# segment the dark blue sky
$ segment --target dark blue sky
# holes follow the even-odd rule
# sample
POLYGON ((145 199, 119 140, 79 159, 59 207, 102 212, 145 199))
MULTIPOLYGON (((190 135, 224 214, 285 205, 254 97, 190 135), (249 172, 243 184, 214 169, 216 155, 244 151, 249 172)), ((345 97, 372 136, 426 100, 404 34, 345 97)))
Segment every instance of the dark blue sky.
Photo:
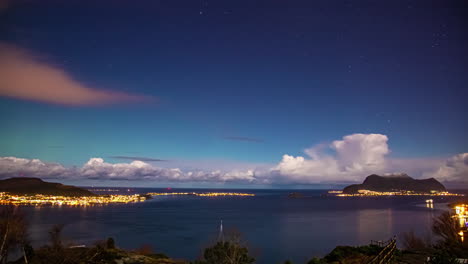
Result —
POLYGON ((154 97, 150 102, 76 106, 0 97, 0 116, 2 123, 0 134, 0 155, 33 158, 79 166, 91 157, 135 156, 174 160, 229 160, 259 163, 277 163, 285 153, 299 155, 305 148, 355 133, 377 133, 387 135, 392 157, 407 158, 447 157, 467 150, 467 114, 468 53, 467 9, 464 1, 205 1, 11 1, 8 6, 1 9, 0 41, 28 51, 45 63, 61 69, 82 85, 154 97))

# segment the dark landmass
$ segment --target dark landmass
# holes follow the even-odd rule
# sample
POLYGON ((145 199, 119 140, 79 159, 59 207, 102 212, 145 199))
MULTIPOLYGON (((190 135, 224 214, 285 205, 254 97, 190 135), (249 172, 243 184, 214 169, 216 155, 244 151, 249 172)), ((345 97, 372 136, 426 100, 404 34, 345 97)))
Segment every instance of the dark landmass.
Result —
POLYGON ((155 254, 119 249, 108 249, 99 245, 94 247, 72 248, 64 248, 57 252, 50 248, 44 247, 36 250, 32 256, 28 259, 28 263, 24 262, 24 256, 9 264, 40 264, 58 263, 79 264, 83 263, 96 264, 102 264, 107 263, 112 264, 116 264, 120 263, 125 264, 188 264, 188 262, 175 260, 169 258, 163 254, 155 254))
POLYGON ((343 193, 350 194, 354 194, 358 193, 358 190, 367 190, 380 192, 403 191, 410 191, 420 193, 429 193, 432 191, 444 192, 446 189, 440 182, 433 178, 417 180, 412 178, 406 174, 402 174, 385 176, 381 176, 373 174, 367 177, 362 184, 356 184, 348 186, 343 189, 343 193))
POLYGON ((41 194, 45 195, 66 196, 94 196, 95 194, 87 190, 78 187, 60 184, 61 183, 56 183, 46 182, 38 178, 26 177, 18 177, 0 180, 0 192, 7 192, 11 194, 24 195, 30 195, 41 194))
MULTIPOLYGON (((337 263, 350 264, 355 264, 368 263, 378 255, 383 248, 376 245, 367 245, 363 246, 337 246, 328 254, 322 258, 313 258, 306 264, 333 264, 337 263)), ((396 249, 396 250, 393 256, 394 263, 415 264, 426 263, 428 257, 433 255, 435 253, 429 249, 423 250, 404 250, 396 249)), ((449 262, 440 262, 444 264, 449 262)))
POLYGON ((305 196, 301 193, 297 192, 293 192, 288 194, 288 198, 302 198, 305 196))
POLYGON ((325 256, 322 260, 323 263, 367 263, 380 252, 384 248, 374 245, 368 245, 364 246, 359 246, 355 247, 351 246, 338 246, 333 249, 330 253, 325 256))
POLYGON ((68 245, 64 244, 59 234, 57 243, 36 248, 33 248, 29 245, 24 246, 23 255, 15 261, 7 262, 9 264, 85 264, 83 263, 91 264, 177 264, 189 264, 187 261, 171 259, 164 254, 154 252, 149 245, 144 245, 137 249, 133 250, 127 250, 116 247, 115 242, 113 238, 108 238, 105 242, 104 240, 96 241, 93 246, 77 245, 70 244, 68 245))

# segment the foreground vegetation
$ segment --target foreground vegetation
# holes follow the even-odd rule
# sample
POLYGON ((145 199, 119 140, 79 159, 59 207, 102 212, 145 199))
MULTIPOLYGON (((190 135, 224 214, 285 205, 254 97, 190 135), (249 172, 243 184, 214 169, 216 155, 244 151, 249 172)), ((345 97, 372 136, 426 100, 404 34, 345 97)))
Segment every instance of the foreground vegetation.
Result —
MULTIPOLYGON (((202 258, 191 262, 171 259, 163 254, 154 253, 148 245, 135 250, 126 250, 116 247, 114 239, 110 238, 104 241, 96 241, 93 246, 75 246, 64 244, 61 234, 64 226, 54 226, 49 232, 49 244, 33 249, 28 238, 28 226, 23 214, 19 211, 19 207, 7 206, 0 209, 0 263, 21 264, 102 264, 107 263, 124 264, 252 264, 256 261, 250 254, 247 247, 241 240, 239 234, 231 234, 225 239, 216 242, 210 247, 205 249, 202 258)), ((449 213, 444 213, 434 220, 432 230, 437 240, 423 239, 411 232, 403 235, 402 239, 404 246, 404 250, 397 250, 393 259, 393 263, 406 263, 453 264, 458 263, 455 258, 468 258, 468 245, 460 240, 458 224, 449 213), (428 263, 427 257, 432 258, 428 263)), ((306 264, 354 264, 367 263, 381 251, 382 247, 376 245, 360 246, 359 247, 339 246, 322 258, 313 258, 306 264)), ((287 260, 284 264, 294 264, 287 260)))

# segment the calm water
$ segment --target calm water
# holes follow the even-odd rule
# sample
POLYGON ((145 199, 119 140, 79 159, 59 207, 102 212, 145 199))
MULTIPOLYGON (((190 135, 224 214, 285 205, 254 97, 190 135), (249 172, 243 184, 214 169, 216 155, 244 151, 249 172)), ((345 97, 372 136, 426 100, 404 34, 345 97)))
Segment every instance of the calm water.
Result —
MULTIPOLYGON (((49 229, 53 224, 65 224, 64 235, 67 240, 82 244, 90 244, 96 240, 114 237, 118 246, 127 249, 133 249, 149 243, 155 251, 164 253, 174 258, 194 259, 200 256, 203 248, 208 245, 217 237, 220 220, 223 220, 225 230, 234 228, 242 233, 250 248, 260 264, 278 263, 288 259, 300 264, 314 256, 322 256, 330 251, 337 245, 362 245, 374 240, 386 240, 392 236, 411 230, 423 235, 429 232, 432 218, 448 208, 446 204, 451 198, 435 198, 434 209, 427 208, 425 204, 426 197, 365 198, 323 197, 324 190, 299 191, 307 197, 298 199, 288 199, 287 194, 291 191, 279 190, 245 190, 258 195, 254 197, 196 197, 190 196, 168 197, 159 197, 139 204, 117 205, 73 208, 67 207, 24 207, 31 223, 31 237, 35 246, 44 243, 49 229)), ((161 191, 157 189, 132 189, 136 192, 161 191)))

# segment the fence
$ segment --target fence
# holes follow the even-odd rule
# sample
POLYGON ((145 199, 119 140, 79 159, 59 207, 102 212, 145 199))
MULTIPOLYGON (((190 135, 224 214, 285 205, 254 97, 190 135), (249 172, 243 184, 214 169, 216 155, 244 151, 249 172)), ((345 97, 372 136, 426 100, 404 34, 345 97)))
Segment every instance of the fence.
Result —
POLYGON ((393 257, 396 250, 396 238, 395 236, 389 240, 384 242, 380 241, 371 241, 371 245, 376 245, 383 248, 382 249, 378 255, 373 258, 367 263, 370 264, 385 264, 390 263, 393 257))

